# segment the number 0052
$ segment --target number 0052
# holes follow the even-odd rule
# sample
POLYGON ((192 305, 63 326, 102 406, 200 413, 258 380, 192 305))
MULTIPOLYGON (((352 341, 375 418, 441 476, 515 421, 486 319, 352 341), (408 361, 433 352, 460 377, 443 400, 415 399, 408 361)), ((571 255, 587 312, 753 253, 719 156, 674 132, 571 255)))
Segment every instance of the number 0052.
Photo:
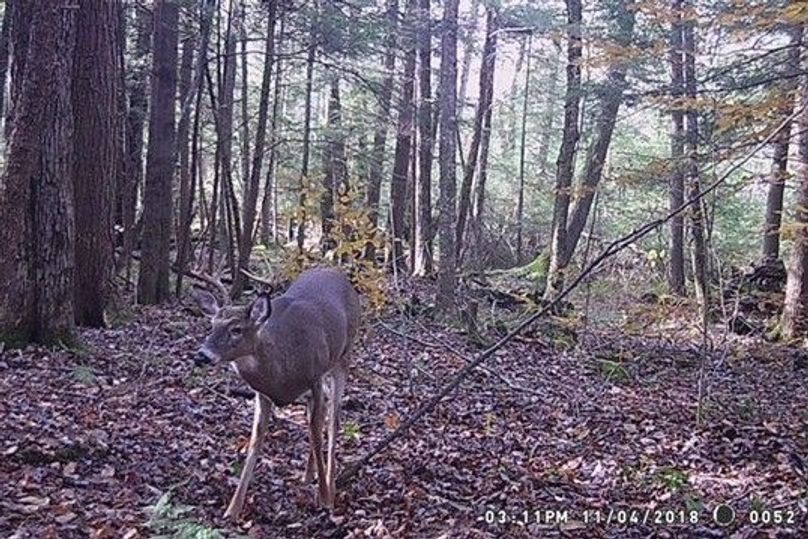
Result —
POLYGON ((758 510, 754 509, 749 512, 748 519, 751 524, 770 525, 784 525, 794 524, 796 519, 794 511, 788 510, 778 510, 764 509, 758 510))

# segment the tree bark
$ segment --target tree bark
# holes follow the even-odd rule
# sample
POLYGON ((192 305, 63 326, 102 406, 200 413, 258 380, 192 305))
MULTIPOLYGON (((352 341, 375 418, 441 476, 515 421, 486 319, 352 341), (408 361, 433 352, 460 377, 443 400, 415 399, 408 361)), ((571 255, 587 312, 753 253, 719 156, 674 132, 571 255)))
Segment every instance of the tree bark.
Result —
POLYGON ((137 10, 134 28, 135 35, 133 52, 128 70, 130 82, 126 123, 126 184, 118 187, 122 193, 123 251, 120 265, 127 267, 127 279, 130 275, 131 254, 137 242, 136 233, 136 224, 138 192, 143 182, 144 129, 148 112, 147 89, 149 82, 148 68, 147 64, 151 46, 151 31, 152 25, 151 14, 143 10, 137 10))
POLYGON ((458 0, 445 1, 441 37, 440 106, 440 134, 439 143, 440 193, 438 203, 439 212, 438 227, 440 258, 436 303, 439 310, 445 313, 453 312, 455 308, 456 272, 456 248, 455 244, 456 208, 456 156, 457 106, 457 30, 458 0))
MULTIPOLYGON (((685 91, 688 102, 686 113, 685 147, 687 158, 687 185, 688 195, 691 199, 700 192, 700 182, 698 166, 698 113, 694 105, 696 97, 695 42, 695 24, 692 20, 688 20, 684 22, 683 35, 685 91)), ((693 239, 692 258, 693 273, 697 299, 702 307, 704 317, 709 310, 710 300, 707 279, 709 274, 708 267, 707 247, 705 238, 702 203, 692 205, 690 213, 691 229, 691 235, 693 239)), ((686 1, 685 8, 690 10, 693 6, 686 1)))
POLYGON ((238 269, 233 276, 233 295, 237 297, 242 292, 245 282, 245 278, 241 270, 248 269, 249 261, 252 250, 256 216, 257 201, 261 183, 261 176, 265 146, 269 105, 269 98, 272 75, 273 60, 275 53, 275 39, 274 35, 277 10, 277 2, 271 2, 268 9, 267 26, 267 32, 262 80, 259 104, 258 121, 256 128, 255 142, 249 180, 246 186, 243 206, 241 238, 239 252, 238 269))
POLYGON ((9 61, 9 44, 11 17, 11 12, 13 8, 13 1, 10 0, 5 7, 2 20, 2 25, 0 28, 0 122, 5 118, 5 92, 9 61))
MULTIPOLYGON (((684 114, 681 101, 684 91, 684 68, 682 24, 682 0, 672 0, 673 20, 670 40, 671 96, 674 101, 673 109, 671 113, 671 158, 673 170, 670 181, 670 209, 674 210, 684 203, 685 166, 684 159, 684 114)), ((678 214, 670 221, 671 233, 670 248, 671 252, 668 275, 668 282, 671 293, 678 295, 685 295, 684 220, 684 215, 678 214)))
POLYGON ((51 343, 69 341, 73 336, 74 215, 71 170, 73 123, 70 82, 73 69, 73 50, 75 42, 75 10, 65 10, 59 2, 15 2, 15 24, 12 35, 15 56, 12 63, 13 113, 14 124, 8 146, 8 158, 0 188, 0 241, 5 249, 0 261, 0 340, 13 345, 32 341, 51 343), (26 58, 23 64, 18 56, 23 50, 26 58))
POLYGON ((494 73, 496 64, 497 18, 494 8, 487 8, 486 35, 482 57, 479 84, 479 99, 475 117, 472 139, 468 152, 460 193, 456 234, 456 252, 459 259, 463 246, 466 224, 471 205, 471 195, 473 179, 477 168, 484 121, 492 105, 494 73))
POLYGON ((282 113, 283 107, 283 95, 281 91, 283 80, 283 74, 281 58, 283 52, 284 26, 283 12, 278 14, 279 24, 276 47, 278 53, 275 62, 275 79, 273 89, 273 101, 269 132, 269 157, 262 201, 261 240, 264 245, 268 245, 272 242, 278 243, 277 205, 277 181, 276 172, 277 162, 278 120, 282 113))
POLYGON ((478 24, 478 15, 480 0, 471 0, 469 16, 469 24, 466 30, 466 37, 461 64, 460 83, 460 88, 458 94, 458 99, 460 110, 460 116, 462 117, 466 102, 468 82, 470 72, 471 60, 473 49, 473 45, 478 24))
POLYGON ((431 180, 434 140, 432 126, 432 110, 433 106, 431 84, 431 0, 420 0, 419 25, 417 31, 417 46, 419 65, 419 84, 420 98, 417 111, 418 119, 419 146, 418 151, 419 159, 418 164, 419 168, 416 189, 415 232, 414 238, 415 246, 413 266, 413 274, 422 276, 431 274, 433 270, 432 247, 432 221, 431 180))
POLYGON ((300 179, 299 211, 296 236, 299 251, 303 250, 305 242, 306 210, 305 212, 306 203, 305 192, 308 186, 311 128, 313 81, 314 62, 316 55, 316 35, 314 25, 312 25, 306 63, 306 77, 304 103, 304 115, 302 161, 300 179))
POLYGON ((335 198, 346 188, 347 176, 347 170, 345 158, 345 149, 344 134, 342 130, 342 109, 340 93, 339 77, 334 74, 330 83, 330 88, 327 115, 327 143, 324 161, 323 190, 321 198, 321 211, 322 233, 321 246, 324 253, 336 246, 336 242, 333 236, 333 232, 337 216, 335 209, 335 198))
POLYGON ((582 50, 581 23, 581 0, 566 0, 568 19, 567 35, 568 39, 567 65, 566 69, 567 87, 565 101, 565 112, 562 142, 557 163, 557 169, 550 260, 545 297, 553 300, 563 287, 564 273, 566 269, 566 248, 567 220, 571 196, 571 187, 574 170, 575 153, 579 137, 578 123, 579 119, 581 80, 580 62, 582 50))
MULTIPOLYGON (((782 216, 785 181, 788 175, 788 157, 791 133, 791 124, 783 128, 773 141, 774 151, 769 181, 762 248, 762 258, 766 260, 777 260, 780 255, 780 231, 782 216)), ((789 30, 791 35, 784 73, 785 78, 781 87, 784 94, 784 104, 778 112, 783 118, 789 117, 793 112, 794 106, 794 96, 799 80, 796 75, 800 68, 801 44, 803 36, 803 25, 796 25, 789 30)))
POLYGON ((795 235, 789 263, 782 323, 782 334, 787 339, 805 337, 808 333, 808 78, 802 77, 800 85, 800 95, 802 111, 797 119, 797 125, 799 133, 799 158, 797 172, 798 185, 797 189, 795 235))
MULTIPOLYGON (((177 213, 175 220, 175 232, 177 248, 176 265, 182 272, 187 264, 190 239, 190 230, 191 222, 186 217, 191 211, 191 199, 193 191, 191 184, 191 117, 181 116, 178 123, 177 136, 179 175, 179 197, 177 213)), ((179 75, 179 100, 183 104, 193 92, 198 93, 196 88, 192 89, 193 51, 195 44, 193 38, 189 36, 183 41, 179 75)), ((179 297, 182 287, 182 273, 178 273, 176 281, 175 293, 179 297)))
MULTIPOLYGON (((610 68, 605 83, 600 92, 600 112, 597 124, 595 141, 589 150, 581 184, 568 226, 565 243, 564 266, 568 265, 574 253, 589 216, 596 189, 600 182, 611 142, 614 128, 626 85, 626 63, 618 58, 610 68)), ((635 11, 632 0, 622 0, 615 5, 616 33, 613 40, 622 51, 630 46, 635 26, 635 11)))
POLYGON ((405 50, 404 64, 402 68, 401 81, 401 91, 397 129, 397 133, 390 196, 392 232, 392 260, 396 267, 400 271, 406 268, 403 245, 406 237, 405 224, 405 217, 407 202, 407 195, 408 173, 411 156, 414 108, 414 82, 416 58, 416 44, 410 28, 415 29, 415 22, 416 0, 408 0, 407 14, 406 18, 407 36, 401 45, 405 50))
POLYGON ((76 22, 76 44, 74 52, 72 86, 71 90, 74 122, 74 145, 72 159, 72 176, 75 206, 81 209, 75 215, 75 272, 74 311, 77 324, 94 327, 105 326, 104 314, 109 295, 110 280, 113 267, 113 212, 118 139, 116 132, 117 105, 118 55, 116 33, 118 2, 106 0, 80 0, 76 22))
POLYGON ((171 0, 156 0, 154 7, 154 39, 153 72, 151 88, 151 104, 143 219, 144 223, 141 265, 138 282, 138 302, 145 304, 163 303, 169 295, 170 250, 175 140, 175 97, 177 85, 178 4, 171 0))
POLYGON ((516 258, 517 265, 521 263, 523 248, 524 197, 525 175, 525 167, 527 118, 531 72, 531 52, 533 35, 531 31, 527 38, 526 67, 526 71, 524 87, 521 128, 519 164, 519 177, 517 198, 517 202, 515 211, 516 217, 516 258))
POLYGON ((367 205, 370 211, 370 218, 373 225, 378 227, 378 213, 381 189, 381 183, 388 126, 391 106, 396 54, 396 44, 398 0, 387 0, 386 7, 386 22, 387 20, 385 51, 383 62, 384 76, 378 96, 379 108, 377 115, 370 163, 369 178, 367 189, 367 205))

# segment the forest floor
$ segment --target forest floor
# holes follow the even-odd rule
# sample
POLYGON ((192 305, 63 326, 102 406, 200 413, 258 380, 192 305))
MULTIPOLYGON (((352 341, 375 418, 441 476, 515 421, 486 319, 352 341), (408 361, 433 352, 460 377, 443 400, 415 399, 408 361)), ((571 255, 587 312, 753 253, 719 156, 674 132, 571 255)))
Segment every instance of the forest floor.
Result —
MULTIPOLYGON (((209 325, 186 304, 162 308, 139 308, 111 330, 83 330, 80 349, 4 351, 0 366, 0 537, 38 538, 186 537, 245 536, 254 537, 755 537, 808 536, 808 384, 800 351, 741 339, 704 356, 694 342, 628 335, 615 330, 589 331, 574 343, 553 342, 538 329, 514 340, 462 383, 457 392, 377 457, 339 493, 333 513, 315 508, 315 485, 302 483, 307 444, 303 405, 280 410, 271 424, 240 523, 232 526, 221 517, 237 480, 251 423, 252 399, 235 396, 233 390, 246 388, 225 365, 196 369, 191 358, 209 325), (721 502, 737 509, 737 520, 726 529, 713 524, 712 511, 721 502), (750 522, 755 519, 783 518, 783 524, 750 522), (693 509, 697 523, 679 524, 693 509), (501 523, 505 511, 521 522, 501 523), (701 419, 696 423, 701 378, 701 419)), ((345 463, 358 458, 440 388, 477 350, 459 330, 391 314, 379 320, 356 352, 347 390, 343 433, 338 457, 345 463)))

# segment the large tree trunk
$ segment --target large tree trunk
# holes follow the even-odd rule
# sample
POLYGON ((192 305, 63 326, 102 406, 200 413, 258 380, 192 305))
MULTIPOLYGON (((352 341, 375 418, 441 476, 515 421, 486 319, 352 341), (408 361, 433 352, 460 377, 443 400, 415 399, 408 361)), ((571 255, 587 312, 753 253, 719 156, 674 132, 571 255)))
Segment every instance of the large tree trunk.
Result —
POLYGON ((416 188, 415 232, 413 240, 415 244, 413 267, 413 274, 422 276, 431 274, 433 270, 432 245, 432 220, 431 181, 434 139, 432 128, 432 110, 433 106, 431 84, 431 0, 420 0, 420 9, 417 34, 417 45, 419 65, 419 84, 420 96, 417 113, 418 120, 419 146, 418 151, 419 158, 418 163, 419 168, 416 188))
MULTIPOLYGON (((599 100, 601 109, 597 124, 595 141, 589 150, 581 184, 566 234, 564 261, 564 267, 568 264, 574 253, 588 218, 597 187, 601 179, 619 109, 623 99, 623 94, 626 84, 626 63, 618 59, 609 69, 606 82, 600 93, 599 100)), ((622 51, 631 45, 635 23, 635 11, 630 0, 622 0, 615 5, 616 32, 613 40, 622 51)))
POLYGON ((378 214, 385 149, 392 96, 396 54, 396 43, 398 0, 387 0, 386 9, 387 26, 386 31, 385 54, 383 61, 383 67, 385 75, 378 95, 379 107, 375 123, 375 129, 370 163, 369 178, 367 189, 367 203, 372 224, 378 227, 378 214))
POLYGON ((0 263, 0 341, 19 344, 31 341, 50 343, 72 339, 74 324, 73 298, 74 252, 74 221, 72 180, 71 176, 73 124, 71 101, 71 83, 76 11, 65 9, 59 2, 15 2, 14 56, 12 65, 13 123, 8 149, 8 157, 0 192, 0 242, 4 250, 0 263), (25 53, 24 65, 19 55, 25 53))
POLYGON ((800 90, 802 111, 797 120, 799 134, 799 164, 797 171, 796 225, 794 229, 794 241, 789 263, 782 327, 783 336, 788 339, 804 337, 808 334, 808 79, 803 77, 800 90))
MULTIPOLYGON (((773 140, 774 152, 769 180, 762 249, 762 258, 775 261, 780 255, 780 233, 785 185, 785 181, 788 175, 787 168, 791 131, 790 122, 773 140)), ((800 69, 801 43, 803 36, 803 25, 796 25, 789 30, 791 35, 784 73, 785 78, 781 87, 784 94, 784 104, 778 112, 784 119, 793 113, 794 105, 794 99, 792 95, 797 88, 799 80, 797 75, 800 69)))
POLYGON ((440 261, 436 302, 438 309, 444 312, 454 311, 456 281, 456 248, 455 244, 456 206, 456 147, 457 113, 456 101, 457 91, 457 28, 458 0, 446 0, 444 8, 443 24, 441 40, 440 101, 440 134, 439 143, 440 193, 438 203, 439 215, 438 226, 440 261))
POLYGON ((148 58, 151 46, 152 16, 145 10, 137 10, 134 28, 135 35, 133 52, 128 70, 130 82, 126 123, 126 184, 118 187, 122 194, 123 250, 121 265, 127 267, 127 278, 129 277, 131 262, 131 254, 137 242, 136 233, 136 221, 139 190, 143 180, 144 129, 148 110, 147 89, 149 82, 148 58))
POLYGON ((456 234, 456 251, 459 259, 463 244, 466 224, 471 205, 471 198, 472 184, 478 161, 484 121, 486 116, 492 105, 494 73, 496 61, 497 17, 493 8, 487 9, 486 36, 482 56, 479 84, 479 99, 475 117, 472 139, 468 152, 460 193, 456 234))
MULTIPOLYGON (((684 114, 681 101, 684 91, 684 69, 682 23, 682 0, 673 0, 673 21, 670 40, 671 96, 674 101, 673 109, 671 113, 671 158, 673 170, 670 181, 670 210, 676 210, 684 204, 684 179, 685 175, 684 150, 684 114)), ((684 216, 680 214, 671 218, 670 262, 668 274, 668 280, 671 293, 679 295, 685 295, 684 227, 684 216)))
MULTIPOLYGON (((182 284, 182 272, 186 269, 190 240, 190 221, 185 218, 191 211, 191 199, 193 192, 191 182, 191 117, 181 116, 178 123, 177 138, 179 169, 179 197, 177 213, 175 220, 175 231, 177 249, 176 264, 179 271, 177 276, 175 290, 177 295, 181 294, 182 284)), ((193 37, 188 36, 183 43, 180 63, 179 82, 179 100, 183 104, 196 89, 192 89, 193 51, 195 45, 193 37)))
POLYGON ((11 130, 14 125, 14 118, 16 106, 22 94, 29 42, 31 23, 34 11, 33 6, 34 2, 29 0, 24 1, 14 0, 8 4, 10 15, 10 31, 11 57, 10 80, 6 119, 4 130, 7 141, 11 139, 11 130))
POLYGON ((233 295, 238 296, 243 289, 245 277, 241 271, 248 269, 249 261, 252 250, 256 216, 257 201, 261 183, 261 176, 266 137, 270 89, 272 77, 272 66, 275 53, 275 41, 274 37, 277 2, 270 2, 269 7, 264 61, 255 144, 249 180, 246 186, 243 206, 241 240, 239 244, 239 251, 238 268, 233 277, 233 295))
POLYGON ((118 57, 116 27, 118 20, 118 2, 106 0, 82 0, 79 4, 76 26, 76 41, 71 92, 74 120, 74 145, 72 158, 75 205, 81 210, 76 212, 75 273, 74 305, 76 322, 80 325, 103 327, 113 265, 113 209, 117 155, 117 103, 118 57))
MULTIPOLYGON (((687 160, 687 179, 688 197, 693 198, 701 191, 697 156, 698 148, 698 113, 694 105, 696 97, 695 44, 695 22, 688 19, 684 24, 683 34, 685 89, 688 105, 686 113, 686 127, 685 136, 687 160)), ((691 206, 690 214, 691 226, 691 235, 693 239, 692 258, 694 281, 697 299, 702 307, 702 311, 705 316, 709 309, 710 300, 707 280, 709 272, 708 267, 707 245, 705 237, 702 205, 700 202, 691 206)), ((688 1, 684 3, 686 10, 692 8, 688 1)))
POLYGON ((401 84, 402 89, 400 99, 394 162, 393 167, 390 202, 391 206, 392 240, 392 260, 398 270, 405 269, 403 244, 407 235, 405 229, 405 217, 407 202, 407 184, 412 144, 414 96, 414 82, 416 58, 415 40, 409 28, 415 28, 415 18, 416 0, 408 0, 406 23, 408 28, 407 37, 400 46, 406 48, 404 63, 402 67, 401 84))
POLYGON ((156 0, 154 8, 154 39, 153 72, 151 88, 151 104, 144 205, 143 245, 138 283, 138 302, 146 304, 162 303, 169 297, 170 250, 175 140, 175 97, 177 86, 177 66, 178 4, 171 0, 156 0))
POLYGON ((3 15, 0 31, 0 123, 5 116, 5 92, 9 60, 9 43, 11 18, 11 14, 13 3, 10 1, 6 3, 3 15))
POLYGON ((545 296, 551 300, 563 287, 564 273, 566 266, 566 246, 567 220, 571 195, 571 187, 574 170, 576 148, 580 134, 578 126, 580 105, 581 75, 580 63, 582 48, 581 23, 581 0, 566 0, 568 19, 568 45, 566 75, 567 82, 564 123, 561 148, 557 162, 557 169, 551 245, 550 263, 545 296))

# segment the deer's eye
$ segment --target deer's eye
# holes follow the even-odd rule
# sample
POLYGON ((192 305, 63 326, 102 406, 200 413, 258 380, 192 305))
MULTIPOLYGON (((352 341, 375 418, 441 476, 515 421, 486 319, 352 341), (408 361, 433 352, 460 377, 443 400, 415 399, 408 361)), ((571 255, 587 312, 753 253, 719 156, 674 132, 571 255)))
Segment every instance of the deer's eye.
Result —
POLYGON ((241 326, 232 326, 229 331, 232 338, 240 338, 242 335, 243 330, 241 326))

